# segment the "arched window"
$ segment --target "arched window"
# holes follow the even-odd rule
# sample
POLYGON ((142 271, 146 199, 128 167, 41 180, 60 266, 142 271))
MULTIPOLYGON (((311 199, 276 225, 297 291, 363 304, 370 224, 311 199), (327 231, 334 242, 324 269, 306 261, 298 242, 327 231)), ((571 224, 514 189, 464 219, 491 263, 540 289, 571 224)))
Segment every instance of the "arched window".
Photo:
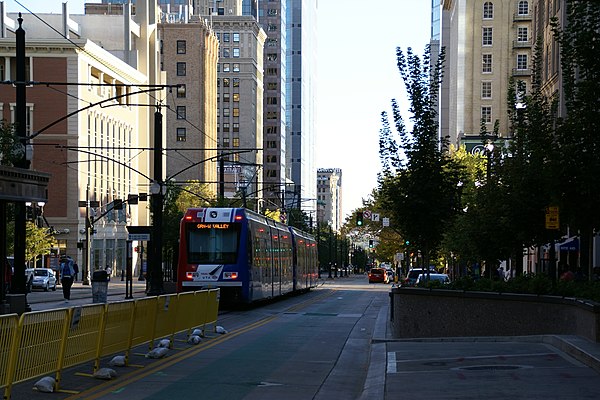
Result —
POLYGON ((493 19, 493 3, 488 1, 483 4, 483 19, 493 19))
POLYGON ((518 15, 529 15, 529 4, 527 0, 523 0, 518 2, 518 15))

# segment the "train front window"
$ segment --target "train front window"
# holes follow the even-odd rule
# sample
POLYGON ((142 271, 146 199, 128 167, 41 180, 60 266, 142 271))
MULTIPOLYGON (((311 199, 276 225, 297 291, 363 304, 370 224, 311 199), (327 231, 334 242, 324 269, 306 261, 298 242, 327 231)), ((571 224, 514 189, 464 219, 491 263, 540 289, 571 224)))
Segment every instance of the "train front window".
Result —
POLYGON ((193 264, 232 264, 237 262, 237 255, 239 243, 240 224, 228 223, 193 223, 188 225, 187 233, 188 253, 188 263, 193 264))

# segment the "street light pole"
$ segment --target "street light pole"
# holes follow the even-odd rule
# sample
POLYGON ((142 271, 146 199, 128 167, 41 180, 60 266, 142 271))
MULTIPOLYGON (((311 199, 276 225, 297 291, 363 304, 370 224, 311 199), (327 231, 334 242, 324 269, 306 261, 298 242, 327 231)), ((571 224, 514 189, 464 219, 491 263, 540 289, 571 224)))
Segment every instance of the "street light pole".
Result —
POLYGON ((150 274, 150 286, 147 294, 150 296, 156 296, 164 293, 163 283, 162 262, 162 233, 163 211, 163 189, 165 188, 163 179, 162 140, 162 114, 159 108, 154 115, 154 159, 154 181, 152 185, 151 207, 152 215, 152 235, 149 248, 149 254, 152 257, 149 264, 150 274))

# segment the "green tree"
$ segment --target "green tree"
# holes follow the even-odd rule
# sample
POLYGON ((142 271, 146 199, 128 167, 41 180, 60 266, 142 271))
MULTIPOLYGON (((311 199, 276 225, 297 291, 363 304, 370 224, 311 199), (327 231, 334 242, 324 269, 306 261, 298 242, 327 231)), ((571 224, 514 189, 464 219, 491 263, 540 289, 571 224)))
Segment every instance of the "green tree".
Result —
POLYGON ((55 238, 49 233, 48 229, 36 226, 33 222, 29 221, 26 224, 26 234, 25 255, 25 259, 35 265, 35 262, 38 257, 50 254, 51 249, 55 242, 55 238))
POLYGON ((600 227, 600 159, 598 155, 600 151, 600 98, 600 66, 598 62, 598 43, 600 43, 600 2, 589 0, 571 0, 567 2, 565 27, 560 27, 557 20, 552 20, 555 37, 560 45, 561 63, 566 114, 564 122, 557 130, 557 142, 560 149, 561 174, 557 177, 561 185, 563 208, 560 216, 570 225, 572 231, 581 233, 580 249, 581 265, 585 267, 590 277, 593 265, 591 254, 593 231, 600 227))
POLYGON ((446 142, 439 138, 437 116, 438 93, 441 80, 441 71, 444 60, 444 52, 442 51, 436 64, 431 68, 430 48, 428 46, 422 59, 408 48, 406 54, 398 47, 397 52, 397 64, 410 101, 410 107, 412 130, 408 132, 401 115, 398 103, 392 99, 392 112, 396 135, 393 132, 386 112, 382 113, 382 127, 379 140, 380 156, 383 167, 379 184, 382 205, 390 214, 392 224, 397 227, 402 237, 409 241, 414 248, 421 250, 425 265, 434 257, 442 240, 446 224, 454 217, 457 192, 457 185, 460 179, 460 169, 445 152, 446 142))
POLYGON ((19 150, 21 147, 13 124, 9 124, 4 120, 0 120, 0 165, 9 166, 13 166, 15 161, 19 160, 23 154, 19 150))

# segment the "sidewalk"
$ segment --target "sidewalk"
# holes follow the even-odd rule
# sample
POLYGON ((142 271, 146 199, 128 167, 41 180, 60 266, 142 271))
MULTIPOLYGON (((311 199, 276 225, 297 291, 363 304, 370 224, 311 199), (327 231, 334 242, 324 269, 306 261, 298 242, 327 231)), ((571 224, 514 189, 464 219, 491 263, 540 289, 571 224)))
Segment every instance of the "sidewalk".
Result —
MULTIPOLYGON (((37 311, 76 306, 80 306, 93 303, 92 292, 92 284, 84 285, 79 281, 74 283, 71 289, 71 301, 65 302, 62 291, 62 286, 58 285, 56 291, 46 292, 35 291, 28 294, 27 299, 32 311, 37 311)), ((118 278, 114 278, 108 282, 107 301, 110 302, 122 301, 126 300, 126 282, 122 281, 118 278)), ((135 279, 132 283, 132 294, 134 299, 147 297, 146 292, 146 282, 135 279)))

